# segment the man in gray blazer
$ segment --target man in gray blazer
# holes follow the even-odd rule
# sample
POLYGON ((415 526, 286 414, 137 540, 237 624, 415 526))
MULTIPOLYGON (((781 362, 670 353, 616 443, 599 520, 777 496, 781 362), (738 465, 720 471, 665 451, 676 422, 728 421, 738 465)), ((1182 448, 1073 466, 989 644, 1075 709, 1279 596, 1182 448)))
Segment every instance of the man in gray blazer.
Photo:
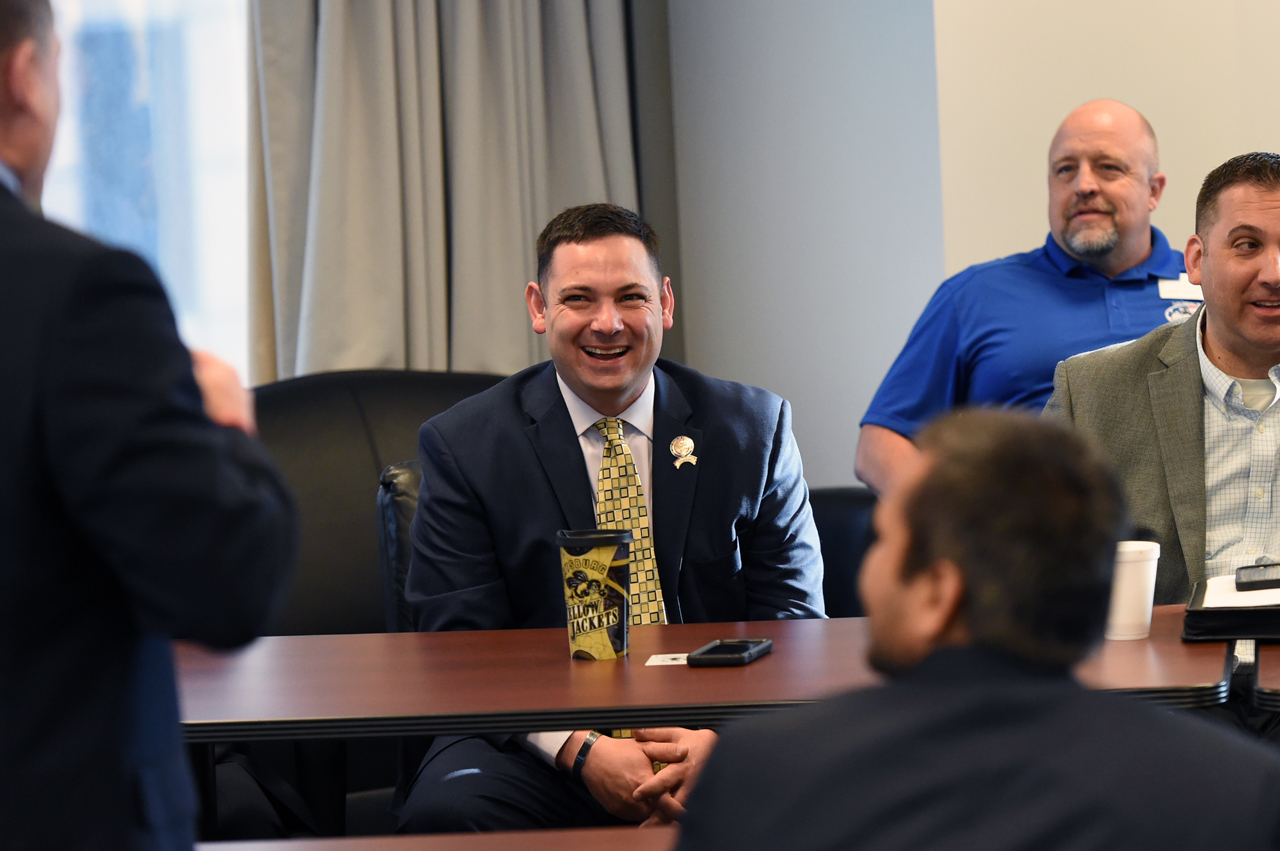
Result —
POLYGON ((1063 360, 1056 368, 1053 393, 1045 409, 1045 416, 1067 421, 1094 435, 1110 455, 1125 487, 1135 527, 1150 532, 1161 545, 1155 604, 1186 602, 1192 582, 1204 579, 1205 508, 1203 430, 1203 394, 1195 332, 1204 310, 1203 306, 1187 323, 1159 328, 1136 341, 1063 360))
POLYGON ((1252 153, 1231 159, 1207 175, 1196 201, 1196 231, 1186 248, 1188 278, 1203 289, 1204 305, 1185 324, 1160 328, 1134 342, 1070 358, 1059 364, 1045 415, 1067 421, 1094 435, 1115 461, 1129 498, 1134 526, 1149 530, 1162 545, 1155 603, 1185 602, 1195 581, 1230 574, 1240 565, 1280 561, 1280 493, 1275 486, 1280 469, 1280 405, 1274 404, 1280 376, 1280 158, 1274 153, 1252 153))

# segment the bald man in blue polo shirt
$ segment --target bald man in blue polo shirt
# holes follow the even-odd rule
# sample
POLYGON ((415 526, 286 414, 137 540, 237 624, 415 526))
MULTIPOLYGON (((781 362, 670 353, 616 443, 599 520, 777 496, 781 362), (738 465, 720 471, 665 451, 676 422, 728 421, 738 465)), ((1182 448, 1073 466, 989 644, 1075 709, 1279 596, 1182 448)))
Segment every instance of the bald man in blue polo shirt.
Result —
POLYGON ((877 493, 886 489, 917 452, 912 439, 918 428, 947 409, 964 404, 1014 405, 1040 411, 1051 393, 1056 363, 1076 354, 1135 339, 1166 323, 1185 320, 1198 306, 1198 291, 1184 280, 1184 258, 1150 222, 1167 180, 1159 170, 1157 142, 1149 122, 1133 108, 1110 99, 1083 104, 1066 117, 1050 145, 1048 178, 1051 233, 1042 248, 970 267, 943 283, 932 298, 864 415, 856 459, 856 475, 877 493))

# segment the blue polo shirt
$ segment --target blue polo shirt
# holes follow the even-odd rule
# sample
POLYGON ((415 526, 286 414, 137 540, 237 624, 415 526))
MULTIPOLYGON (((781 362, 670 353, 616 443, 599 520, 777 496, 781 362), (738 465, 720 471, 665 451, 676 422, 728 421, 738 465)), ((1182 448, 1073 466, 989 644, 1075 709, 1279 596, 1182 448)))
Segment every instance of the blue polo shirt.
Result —
POLYGON ((1185 269, 1182 252, 1171 249, 1164 234, 1152 227, 1152 250, 1147 260, 1112 279, 1067 255, 1050 235, 1040 249, 972 266, 944 282, 933 296, 872 401, 861 423, 879 425, 911 438, 928 420, 953 407, 965 404, 1015 406, 1041 410, 1051 394, 1055 364, 1073 355, 1135 339, 1168 322, 1184 320, 1199 303, 1160 297, 1159 279, 1177 279, 1185 269))

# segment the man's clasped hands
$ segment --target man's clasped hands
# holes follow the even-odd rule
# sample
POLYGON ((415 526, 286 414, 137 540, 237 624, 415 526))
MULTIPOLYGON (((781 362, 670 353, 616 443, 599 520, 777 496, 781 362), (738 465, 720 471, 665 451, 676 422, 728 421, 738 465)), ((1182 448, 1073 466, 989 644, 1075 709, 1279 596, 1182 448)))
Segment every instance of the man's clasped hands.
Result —
MULTIPOLYGON (((710 730, 693 730, 681 728, 640 728, 633 731, 634 739, 599 737, 592 745, 582 766, 581 775, 588 790, 605 809, 615 816, 647 826, 677 821, 684 814, 684 806, 700 772, 717 741, 717 734, 710 730), (654 771, 654 763, 666 763, 659 771, 654 771)), ((569 771, 589 731, 577 731, 568 739, 557 757, 557 766, 569 771)))

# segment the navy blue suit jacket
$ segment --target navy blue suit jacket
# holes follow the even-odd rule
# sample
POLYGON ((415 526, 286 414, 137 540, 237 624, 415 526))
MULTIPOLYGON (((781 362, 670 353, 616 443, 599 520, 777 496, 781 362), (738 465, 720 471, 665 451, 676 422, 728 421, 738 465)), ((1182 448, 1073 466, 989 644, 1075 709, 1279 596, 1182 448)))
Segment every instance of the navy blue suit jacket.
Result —
POLYGON ((862 851, 933 851, 939 849, 1114 851, 1273 849, 1280 847, 1280 756, 1272 746, 1213 723, 1116 695, 1086 691, 1063 671, 1040 669, 979 648, 947 648, 885 685, 852 692, 811 706, 752 719, 725 731, 690 798, 677 851, 734 851, 858 849, 862 851))
MULTIPOLYGON (((405 592, 420 631, 564 626, 566 622, 556 531, 595 528, 595 489, 550 361, 523 371, 425 423, 419 432, 423 477, 412 532, 414 549, 405 592)), ((822 559, 786 401, 762 389, 709 378, 689 368, 660 360, 655 370, 655 413, 652 469, 651 520, 658 571, 670 622, 713 622, 822 616, 822 559), (691 438, 698 461, 675 467, 668 447, 678 435, 691 438)))
POLYGON ((102 245, 37 217, 12 193, 0 190, 0 493, 0 847, 19 849, 190 849, 196 806, 183 752, 170 647, 171 636, 227 647, 246 642, 264 627, 293 564, 295 540, 292 500, 262 449, 242 432, 209 422, 164 292, 150 269, 137 256, 102 245))

